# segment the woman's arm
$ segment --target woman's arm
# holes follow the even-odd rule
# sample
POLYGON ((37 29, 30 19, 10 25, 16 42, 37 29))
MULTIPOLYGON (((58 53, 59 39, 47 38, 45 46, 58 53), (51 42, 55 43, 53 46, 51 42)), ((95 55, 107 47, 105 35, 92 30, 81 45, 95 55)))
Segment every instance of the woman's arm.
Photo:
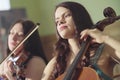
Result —
POLYGON ((35 56, 28 62, 27 69, 25 71, 26 79, 24 80, 41 80, 42 74, 44 69, 46 65, 43 59, 35 56))
POLYGON ((49 78, 54 68, 54 64, 56 63, 56 58, 55 57, 51 59, 50 62, 49 62, 44 70, 42 77, 42 79, 40 80, 49 80, 49 78))
POLYGON ((97 29, 87 29, 81 32, 81 39, 86 39, 88 35, 94 39, 91 41, 99 43, 104 43, 108 45, 114 49, 116 54, 115 55, 120 58, 120 41, 106 34, 105 34, 97 29))
POLYGON ((119 57, 120 55, 120 41, 110 36, 106 35, 104 35, 103 39, 104 37, 104 43, 108 44, 110 46, 114 49, 117 51, 115 52, 119 52, 119 57))

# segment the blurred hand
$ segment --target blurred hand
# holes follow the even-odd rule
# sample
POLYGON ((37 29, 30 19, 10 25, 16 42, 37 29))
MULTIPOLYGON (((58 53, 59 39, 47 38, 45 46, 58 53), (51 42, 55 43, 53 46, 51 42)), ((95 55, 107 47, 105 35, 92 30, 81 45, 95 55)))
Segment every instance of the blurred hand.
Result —
MULTIPOLYGON (((3 73, 4 77, 5 77, 10 80, 12 80, 13 76, 13 72, 14 74, 16 72, 14 68, 13 62, 10 60, 6 61, 4 64, 4 68, 3 73)), ((13 80, 14 80, 14 79, 13 78, 13 80)))
POLYGON ((105 34, 104 34, 100 31, 97 29, 86 29, 84 30, 80 33, 81 37, 79 38, 85 41, 89 35, 91 37, 92 39, 93 37, 92 42, 103 43, 104 41, 105 34))

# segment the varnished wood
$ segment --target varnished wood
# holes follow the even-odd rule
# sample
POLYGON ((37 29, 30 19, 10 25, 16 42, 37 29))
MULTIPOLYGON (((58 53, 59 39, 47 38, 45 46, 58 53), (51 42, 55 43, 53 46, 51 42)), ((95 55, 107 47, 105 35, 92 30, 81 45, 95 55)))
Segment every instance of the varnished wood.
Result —
MULTIPOLYGON (((79 76, 77 80, 100 80, 100 79, 96 71, 93 69, 89 67, 83 67, 83 70, 82 70, 80 75, 79 76)), ((59 76, 56 80, 63 80, 65 75, 64 73, 63 75, 59 76)), ((74 80, 76 79, 71 79, 74 80)))

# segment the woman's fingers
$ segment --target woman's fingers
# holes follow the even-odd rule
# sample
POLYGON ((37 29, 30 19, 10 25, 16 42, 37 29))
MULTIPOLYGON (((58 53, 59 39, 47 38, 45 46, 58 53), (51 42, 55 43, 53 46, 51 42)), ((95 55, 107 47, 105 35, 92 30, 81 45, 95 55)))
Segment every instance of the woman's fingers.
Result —
POLYGON ((88 29, 85 30, 80 33, 81 37, 79 38, 85 41, 87 39, 88 35, 87 32, 88 34, 88 29))
POLYGON ((14 69, 14 65, 12 61, 8 61, 8 66, 9 70, 13 72, 14 71, 16 71, 14 69))
POLYGON ((14 73, 15 71, 14 65, 12 61, 11 60, 7 60, 9 61, 6 61, 4 65, 4 69, 6 73, 9 72, 14 73))

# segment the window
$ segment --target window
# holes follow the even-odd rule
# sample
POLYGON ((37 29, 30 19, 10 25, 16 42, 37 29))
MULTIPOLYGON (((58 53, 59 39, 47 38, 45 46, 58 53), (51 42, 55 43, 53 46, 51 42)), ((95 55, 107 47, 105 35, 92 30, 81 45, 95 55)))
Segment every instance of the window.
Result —
POLYGON ((10 8, 10 0, 0 0, 0 11, 9 10, 10 8))

